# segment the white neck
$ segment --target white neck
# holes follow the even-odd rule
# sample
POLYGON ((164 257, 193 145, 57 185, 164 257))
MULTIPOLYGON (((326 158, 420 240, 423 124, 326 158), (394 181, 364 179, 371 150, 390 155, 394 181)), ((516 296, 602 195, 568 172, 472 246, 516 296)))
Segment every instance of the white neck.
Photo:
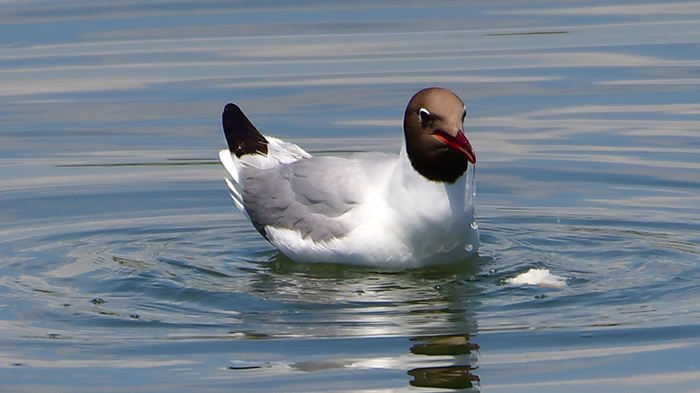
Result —
MULTIPOLYGON (((462 176, 453 184, 429 180, 417 172, 413 167, 408 157, 406 146, 403 144, 399 155, 399 159, 389 181, 390 193, 394 190, 399 190, 408 195, 398 196, 402 199, 414 199, 416 204, 421 207, 420 210, 431 211, 431 200, 444 200, 445 195, 449 202, 450 210, 454 215, 464 211, 472 205, 473 194, 474 190, 474 171, 471 165, 467 172, 462 176)), ((445 207, 439 206, 434 206, 440 210, 445 207)))

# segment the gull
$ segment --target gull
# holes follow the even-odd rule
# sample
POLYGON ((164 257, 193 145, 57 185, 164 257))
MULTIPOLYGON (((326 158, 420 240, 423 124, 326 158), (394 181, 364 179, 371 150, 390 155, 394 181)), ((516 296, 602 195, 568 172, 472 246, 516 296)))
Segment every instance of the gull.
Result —
POLYGON ((228 148, 220 151, 219 157, 229 176, 225 179, 234 203, 250 220, 257 231, 280 252, 294 261, 306 263, 331 263, 401 270, 452 264, 464 261, 476 254, 479 244, 479 232, 474 213, 475 173, 476 155, 462 128, 467 114, 463 101, 450 90, 434 87, 418 91, 408 102, 403 121, 404 142, 398 155, 372 152, 350 154, 340 157, 327 156, 313 157, 299 146, 259 132, 238 106, 232 103, 226 104, 222 117, 228 148))

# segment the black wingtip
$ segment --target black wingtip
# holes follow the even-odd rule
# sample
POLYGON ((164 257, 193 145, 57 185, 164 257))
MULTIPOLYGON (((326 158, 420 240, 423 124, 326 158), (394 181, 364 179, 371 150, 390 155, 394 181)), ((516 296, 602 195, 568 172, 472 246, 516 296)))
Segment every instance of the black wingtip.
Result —
POLYGON ((224 108, 222 116, 223 129, 230 151, 238 157, 248 154, 262 154, 267 155, 268 151, 268 142, 265 138, 245 115, 239 107, 232 103, 228 103, 224 108))

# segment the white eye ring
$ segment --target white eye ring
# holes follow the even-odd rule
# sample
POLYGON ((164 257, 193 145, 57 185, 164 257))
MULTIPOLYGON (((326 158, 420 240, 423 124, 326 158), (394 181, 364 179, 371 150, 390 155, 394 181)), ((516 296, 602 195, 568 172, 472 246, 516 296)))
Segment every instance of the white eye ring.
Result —
POLYGON ((430 120, 431 114, 428 110, 424 108, 420 108, 418 112, 420 118, 422 122, 427 122, 430 120))

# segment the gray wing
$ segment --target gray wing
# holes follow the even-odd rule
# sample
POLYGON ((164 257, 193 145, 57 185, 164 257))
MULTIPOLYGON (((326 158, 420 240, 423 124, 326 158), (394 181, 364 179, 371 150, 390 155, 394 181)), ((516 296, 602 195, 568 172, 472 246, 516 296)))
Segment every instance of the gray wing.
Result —
POLYGON ((269 225, 280 228, 299 230, 302 236, 316 241, 327 240, 345 235, 351 229, 339 218, 362 200, 367 180, 362 164, 356 160, 332 157, 321 157, 301 160, 288 165, 264 170, 249 168, 243 172, 243 196, 244 206, 253 224, 260 233, 267 237, 264 227, 269 225))

